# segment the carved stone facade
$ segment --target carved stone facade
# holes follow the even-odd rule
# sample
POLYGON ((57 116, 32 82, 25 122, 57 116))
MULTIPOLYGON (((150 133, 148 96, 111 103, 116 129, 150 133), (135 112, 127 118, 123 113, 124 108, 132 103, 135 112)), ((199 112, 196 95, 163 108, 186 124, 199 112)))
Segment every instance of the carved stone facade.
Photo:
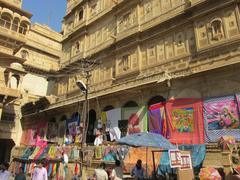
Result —
MULTIPOLYGON (((176 98, 205 97, 220 96, 240 92, 240 80, 238 71, 240 59, 239 38, 240 18, 238 1, 230 0, 220 0, 216 2, 208 0, 106 0, 77 1, 68 0, 66 16, 63 21, 63 39, 62 43, 63 49, 63 55, 60 62, 61 68, 71 72, 75 71, 77 62, 88 59, 99 63, 91 73, 89 89, 90 109, 96 113, 95 120, 100 118, 100 112, 112 108, 123 107, 134 102, 138 105, 148 105, 156 101, 166 100, 172 97, 176 98)), ((47 113, 50 118, 54 117, 58 120, 65 116, 69 118, 74 112, 82 113, 82 105, 84 97, 76 85, 76 79, 87 80, 80 74, 75 77, 62 77, 57 79, 55 89, 59 100, 41 113, 35 113, 32 118, 36 116, 40 117, 47 113)))
POLYGON ((22 0, 0 0, 0 148, 0 163, 9 159, 11 150, 14 145, 20 145, 23 124, 21 122, 22 114, 21 109, 22 105, 31 101, 37 101, 40 97, 53 94, 54 89, 54 85, 53 81, 48 81, 42 75, 59 69, 59 61, 61 56, 61 51, 62 47, 60 42, 62 41, 62 35, 45 26, 37 24, 31 26, 30 18, 33 15, 21 9, 22 4, 22 0))
POLYGON ((40 113, 36 112, 23 118, 27 121, 38 118, 54 118, 58 121, 63 118, 68 118, 75 112, 82 113, 83 95, 76 85, 76 79, 86 80, 83 74, 77 74, 79 68, 85 68, 80 66, 80 61, 90 60, 97 63, 92 72, 89 81, 89 93, 90 111, 96 113, 93 122, 100 117, 101 112, 113 108, 136 105, 148 105, 154 102, 166 100, 173 97, 177 98, 204 97, 220 96, 240 92, 240 80, 238 70, 240 66, 239 31, 240 25, 239 2, 234 0, 220 0, 216 1, 204 0, 83 0, 67 0, 67 12, 62 25, 62 36, 37 25, 30 30, 31 38, 17 53, 17 57, 28 57, 24 67, 33 73, 40 70, 46 72, 56 71, 58 74, 67 73, 55 79, 55 84, 51 85, 51 92, 58 96, 58 101, 40 113), (40 38, 42 46, 33 41, 39 36, 43 30, 51 34, 46 39, 40 38), (46 66, 40 68, 39 62, 46 66), (45 48, 47 42, 51 47, 45 48), (67 74, 73 74, 77 72, 74 77, 67 74))

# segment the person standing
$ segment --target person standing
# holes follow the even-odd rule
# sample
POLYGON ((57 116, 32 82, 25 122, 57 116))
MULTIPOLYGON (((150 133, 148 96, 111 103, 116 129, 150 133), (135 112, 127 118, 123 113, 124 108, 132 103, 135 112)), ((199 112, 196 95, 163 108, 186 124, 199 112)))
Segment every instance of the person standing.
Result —
POLYGON ((106 167, 105 163, 101 163, 100 166, 100 168, 94 170, 94 179, 99 180, 108 180, 108 175, 106 171, 105 172, 105 167, 106 167))
POLYGON ((24 168, 22 167, 20 167, 19 172, 15 177, 14 180, 26 180, 26 177, 24 173, 24 168))
POLYGON ((144 170, 142 166, 142 161, 140 160, 138 160, 135 166, 132 170, 131 174, 134 178, 136 180, 143 180, 144 178, 144 170))
POLYGON ((45 160, 41 160, 37 167, 35 169, 33 175, 32 180, 48 180, 48 177, 46 168, 44 167, 45 165, 45 160))
POLYGON ((10 176, 10 172, 8 171, 9 165, 8 163, 4 163, 1 168, 0 173, 0 180, 9 180, 10 176))
POLYGON ((116 160, 115 163, 115 167, 112 172, 112 176, 111 179, 114 180, 122 180, 123 178, 123 170, 121 164, 122 163, 118 160, 116 160))

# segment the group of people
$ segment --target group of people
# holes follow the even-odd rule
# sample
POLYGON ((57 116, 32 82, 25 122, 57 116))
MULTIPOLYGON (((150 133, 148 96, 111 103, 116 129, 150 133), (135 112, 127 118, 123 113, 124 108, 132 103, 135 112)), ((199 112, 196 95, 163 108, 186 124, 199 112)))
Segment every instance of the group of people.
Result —
MULTIPOLYGON (((0 180, 26 180, 26 175, 24 173, 24 167, 20 167, 19 170, 20 171, 16 174, 15 175, 11 173, 8 171, 9 165, 8 163, 5 163, 0 166, 0 180)), ((31 179, 34 180, 47 180, 48 178, 47 171, 45 167, 44 168, 45 164, 44 160, 43 160, 39 162, 38 165, 35 166, 34 172, 31 179)))
MULTIPOLYGON (((91 180, 122 180, 123 178, 123 170, 122 163, 118 160, 116 160, 115 163, 115 167, 114 169, 108 168, 107 169, 105 163, 101 163, 99 168, 94 171, 93 179, 91 180)), ((138 160, 135 166, 132 170, 131 172, 131 176, 136 180, 144 180, 144 170, 142 166, 142 161, 140 160, 138 160)))

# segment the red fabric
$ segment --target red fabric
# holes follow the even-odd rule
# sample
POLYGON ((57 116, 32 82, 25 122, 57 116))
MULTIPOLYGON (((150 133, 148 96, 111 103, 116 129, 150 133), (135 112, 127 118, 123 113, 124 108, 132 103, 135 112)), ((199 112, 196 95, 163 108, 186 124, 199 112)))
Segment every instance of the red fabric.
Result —
POLYGON ((203 104, 202 99, 173 99, 175 100, 171 100, 166 103, 166 113, 169 125, 170 141, 171 142, 175 144, 204 144, 204 133, 203 112, 203 104), (193 116, 189 115, 184 116, 186 115, 180 113, 179 119, 182 119, 178 121, 181 122, 183 127, 186 127, 187 131, 179 132, 182 130, 177 129, 175 124, 173 123, 177 122, 175 119, 174 113, 178 111, 181 112, 188 111, 189 109, 193 112, 193 116))

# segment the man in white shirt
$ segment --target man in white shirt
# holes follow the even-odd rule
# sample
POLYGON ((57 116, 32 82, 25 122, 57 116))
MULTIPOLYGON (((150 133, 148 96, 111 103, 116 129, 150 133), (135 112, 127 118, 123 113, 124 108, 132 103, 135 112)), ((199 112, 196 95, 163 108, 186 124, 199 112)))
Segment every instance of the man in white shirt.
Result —
POLYGON ((41 160, 37 167, 35 169, 33 175, 32 180, 48 180, 48 177, 46 168, 44 167, 45 163, 45 161, 43 160, 41 160))
POLYGON ((105 170, 105 165, 106 167, 105 163, 101 163, 100 166, 100 168, 99 169, 95 169, 94 172, 94 178, 97 180, 108 180, 108 175, 106 171, 105 170))
POLYGON ((9 165, 8 163, 4 163, 1 168, 0 171, 0 180, 9 180, 10 176, 10 172, 8 171, 9 165))

